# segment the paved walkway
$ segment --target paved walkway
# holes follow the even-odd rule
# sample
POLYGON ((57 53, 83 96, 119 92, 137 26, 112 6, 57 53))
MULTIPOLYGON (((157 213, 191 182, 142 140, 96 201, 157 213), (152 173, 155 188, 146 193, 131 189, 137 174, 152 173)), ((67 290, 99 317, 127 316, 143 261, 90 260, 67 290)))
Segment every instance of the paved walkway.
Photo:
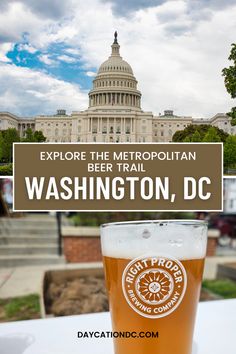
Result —
POLYGON ((95 263, 64 264, 56 265, 48 266, 50 265, 42 266, 21 267, 11 268, 5 268, 0 269, 0 299, 8 298, 20 296, 27 295, 35 293, 37 294, 41 294, 42 290, 43 279, 45 272, 50 270, 71 269, 80 269, 98 267, 102 267, 102 262, 97 262, 95 263))
POLYGON ((5 268, 0 270, 0 298, 5 298, 31 294, 36 293, 40 293, 40 285, 42 284, 42 280, 43 274, 46 269, 43 267, 19 267, 15 268, 5 268))

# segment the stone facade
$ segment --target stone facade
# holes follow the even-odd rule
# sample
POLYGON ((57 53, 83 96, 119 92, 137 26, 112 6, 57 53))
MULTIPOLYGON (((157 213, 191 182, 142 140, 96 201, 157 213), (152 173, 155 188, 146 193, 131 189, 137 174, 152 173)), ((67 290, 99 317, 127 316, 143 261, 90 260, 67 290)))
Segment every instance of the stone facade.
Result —
POLYGON ((131 67, 120 55, 120 47, 115 36, 110 57, 99 68, 98 73, 93 82, 93 86, 89 94, 89 107, 84 111, 73 112, 68 116, 64 110, 58 110, 56 115, 37 116, 30 119, 22 118, 7 112, 0 112, 0 130, 4 130, 8 128, 17 128, 22 138, 27 128, 42 131, 48 142, 171 142, 173 136, 176 131, 181 130, 191 124, 209 124, 217 127, 225 131, 230 134, 236 134, 236 126, 231 126, 230 119, 226 114, 220 113, 209 119, 195 119, 191 117, 177 116, 170 110, 166 110, 163 115, 156 116, 151 112, 144 112, 141 108, 141 93, 138 89, 138 83, 134 75, 131 67))

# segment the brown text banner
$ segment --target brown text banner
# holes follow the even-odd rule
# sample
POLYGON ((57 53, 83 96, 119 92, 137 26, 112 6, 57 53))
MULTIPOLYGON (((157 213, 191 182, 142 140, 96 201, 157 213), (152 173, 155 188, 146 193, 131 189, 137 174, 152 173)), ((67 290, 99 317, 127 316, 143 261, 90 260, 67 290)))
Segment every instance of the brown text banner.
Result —
POLYGON ((44 211, 48 210, 71 211, 131 211, 204 210, 222 210, 222 143, 150 143, 104 144, 96 143, 92 144, 74 143, 57 144, 43 143, 14 143, 14 211, 44 211))

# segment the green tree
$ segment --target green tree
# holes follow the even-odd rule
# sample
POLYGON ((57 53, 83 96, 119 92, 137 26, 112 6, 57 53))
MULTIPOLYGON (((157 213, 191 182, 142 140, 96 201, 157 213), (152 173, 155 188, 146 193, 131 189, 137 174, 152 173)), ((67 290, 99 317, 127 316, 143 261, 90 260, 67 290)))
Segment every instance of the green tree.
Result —
POLYGON ((232 107, 230 112, 227 113, 228 116, 232 118, 231 121, 231 125, 234 126, 236 125, 236 107, 232 107))
POLYGON ((202 141, 205 142, 219 142, 221 141, 220 137, 217 132, 215 128, 216 127, 211 126, 207 133, 205 135, 202 141))
POLYGON ((228 135, 227 133, 217 127, 213 127, 210 125, 205 124, 197 125, 193 125, 193 124, 188 126, 183 130, 177 131, 173 136, 173 141, 176 142, 186 142, 193 141, 197 142, 199 141, 203 141, 205 137, 209 140, 212 135, 213 141, 219 141, 225 142, 228 135), (219 138, 219 140, 216 136, 216 134, 219 138), (210 131, 208 135, 207 133, 210 131), (214 128, 214 133, 213 131, 214 128), (200 139, 199 137, 200 134, 200 139))
POLYGON ((14 128, 9 128, 1 133, 2 136, 0 144, 1 144, 0 152, 1 160, 5 162, 12 162, 13 156, 12 149, 13 151, 13 144, 14 142, 18 142, 20 141, 20 137, 18 131, 14 128))
POLYGON ((25 137, 23 138, 22 139, 23 142, 45 142, 46 140, 46 138, 41 131, 37 131, 33 132, 31 128, 28 128, 25 132, 25 137))
POLYGON ((34 133, 34 137, 36 142, 44 142, 46 141, 46 137, 43 135, 42 131, 35 131, 34 133))
POLYGON ((189 136, 186 136, 183 140, 183 142, 191 142, 191 140, 189 136))
MULTIPOLYGON (((224 77, 225 86, 227 91, 233 99, 236 98, 236 45, 235 43, 230 46, 232 46, 230 54, 231 55, 227 58, 233 63, 229 67, 225 68, 222 70, 222 74, 224 77)), ((232 107, 231 112, 227 113, 232 119, 231 122, 232 125, 236 125, 236 107, 232 107)))
POLYGON ((191 142, 201 142, 202 140, 201 136, 198 130, 197 130, 192 134, 191 138, 191 142))
POLYGON ((4 140, 2 132, 0 130, 0 161, 4 160, 3 159, 3 148, 4 140))
POLYGON ((224 145, 224 167, 226 171, 231 167, 235 167, 234 166, 236 163, 236 136, 230 135, 226 140, 225 144, 224 145))
POLYGON ((34 137, 34 136, 33 132, 31 128, 28 128, 25 132, 25 138, 22 138, 22 141, 27 142, 35 142, 34 137))

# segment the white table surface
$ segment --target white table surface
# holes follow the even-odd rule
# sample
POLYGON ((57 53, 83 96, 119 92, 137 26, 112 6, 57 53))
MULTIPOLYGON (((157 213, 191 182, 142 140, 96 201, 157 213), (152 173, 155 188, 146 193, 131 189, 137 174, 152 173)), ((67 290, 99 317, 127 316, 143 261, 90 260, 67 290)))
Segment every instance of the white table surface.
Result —
MULTIPOLYGON (((112 339, 77 339, 77 331, 110 331, 111 327, 109 313, 100 313, 98 314, 93 314, 55 318, 40 320, 34 320, 8 323, 0 324, 0 354, 99 354, 113 354, 112 339)), ((193 354, 236 354, 236 299, 200 303, 198 309, 193 348, 193 354)))

